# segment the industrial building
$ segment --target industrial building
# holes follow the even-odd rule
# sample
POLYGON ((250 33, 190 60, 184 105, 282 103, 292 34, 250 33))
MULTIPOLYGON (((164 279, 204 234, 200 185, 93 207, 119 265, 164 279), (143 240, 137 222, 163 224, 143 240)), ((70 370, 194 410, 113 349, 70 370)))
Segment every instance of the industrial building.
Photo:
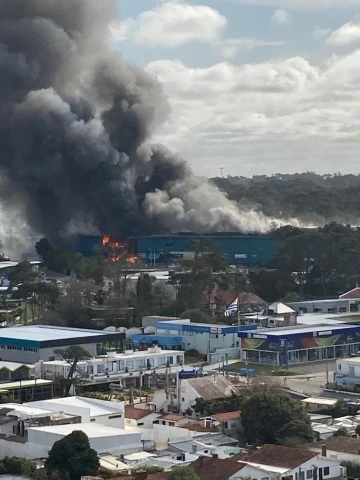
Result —
POLYGON ((278 247, 278 243, 273 237, 267 236, 220 235, 220 234, 202 236, 197 234, 185 235, 151 236, 137 237, 136 241, 138 257, 150 263, 168 263, 177 259, 190 258, 193 254, 188 247, 192 240, 198 240, 205 238, 212 240, 222 251, 228 258, 229 264, 239 264, 247 266, 257 266, 266 265, 274 256, 278 247))
POLYGON ((274 365, 284 367, 298 364, 336 358, 353 355, 360 351, 360 326, 345 325, 300 326, 277 328, 260 328, 256 331, 239 331, 241 358, 250 362, 274 365))
MULTIPOLYGON (((144 262, 151 264, 167 264, 179 261, 184 258, 190 258, 193 254, 188 247, 189 243, 194 239, 198 240, 204 238, 209 239, 214 241, 228 258, 229 264, 237 264, 247 266, 262 266, 267 264, 275 255, 279 246, 279 241, 271 236, 250 236, 235 234, 218 234, 201 235, 194 233, 188 234, 164 235, 152 235, 135 237, 128 239, 127 244, 130 251, 137 256, 144 262)), ((73 246, 74 249, 89 257, 99 255, 102 247, 102 238, 97 236, 79 236, 73 246)))
POLYGON ((226 358, 239 358, 239 341, 237 336, 239 328, 243 331, 253 330, 258 327, 255 325, 230 325, 220 325, 190 322, 189 319, 158 322, 156 328, 156 334, 160 337, 167 336, 176 338, 181 336, 183 351, 196 350, 201 354, 206 355, 208 363, 215 363, 223 361, 226 358))
POLYGON ((43 325, 38 325, 34 326, 24 326, 0 329, 0 360, 10 362, 14 362, 30 364, 34 364, 42 360, 55 360, 56 356, 55 350, 61 348, 66 348, 73 345, 80 345, 93 356, 111 350, 121 350, 125 335, 124 333, 82 329, 63 327, 58 327, 43 325))

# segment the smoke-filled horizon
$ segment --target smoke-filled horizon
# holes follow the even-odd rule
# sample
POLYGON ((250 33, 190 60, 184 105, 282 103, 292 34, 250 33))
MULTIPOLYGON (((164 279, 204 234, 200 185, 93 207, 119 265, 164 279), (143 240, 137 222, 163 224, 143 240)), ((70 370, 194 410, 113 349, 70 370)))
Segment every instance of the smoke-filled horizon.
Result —
POLYGON ((214 185, 194 176, 188 164, 161 146, 151 144, 151 134, 165 119, 170 108, 159 82, 139 68, 127 62, 109 46, 109 26, 116 17, 117 0, 0 0, 0 199, 3 221, 13 227, 16 215, 24 215, 28 229, 55 239, 71 234, 108 232, 117 235, 190 231, 202 233, 213 231, 265 232, 286 222, 268 217, 254 211, 245 211, 233 203, 214 185))

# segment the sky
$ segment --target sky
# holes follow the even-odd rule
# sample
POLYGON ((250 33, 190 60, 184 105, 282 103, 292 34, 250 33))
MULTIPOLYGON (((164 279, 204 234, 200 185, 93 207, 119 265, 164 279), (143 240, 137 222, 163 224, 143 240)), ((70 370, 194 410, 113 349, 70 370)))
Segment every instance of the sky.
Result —
POLYGON ((190 163, 196 174, 210 177, 224 175, 255 175, 309 171, 321 173, 360 173, 360 0, 120 0, 118 21, 111 26, 113 48, 119 50, 126 59, 142 67, 161 82, 171 108, 167 121, 156 130, 153 141, 167 146, 190 163))

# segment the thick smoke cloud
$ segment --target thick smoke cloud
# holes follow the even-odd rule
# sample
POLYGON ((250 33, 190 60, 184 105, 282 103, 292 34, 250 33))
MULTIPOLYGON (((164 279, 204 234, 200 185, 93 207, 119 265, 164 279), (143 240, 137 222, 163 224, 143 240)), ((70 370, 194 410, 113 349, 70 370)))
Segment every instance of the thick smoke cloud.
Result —
POLYGON ((67 234, 106 232, 123 235, 151 232, 191 230, 202 232, 214 230, 265 231, 281 223, 254 212, 242 212, 215 187, 193 176, 187 164, 175 157, 163 147, 150 145, 151 133, 166 119, 168 105, 160 84, 153 78, 138 68, 126 62, 109 47, 108 26, 116 16, 117 0, 0 0, 0 177, 6 180, 8 187, 0 193, 2 204, 14 208, 21 205, 28 224, 35 231, 55 239, 67 234))

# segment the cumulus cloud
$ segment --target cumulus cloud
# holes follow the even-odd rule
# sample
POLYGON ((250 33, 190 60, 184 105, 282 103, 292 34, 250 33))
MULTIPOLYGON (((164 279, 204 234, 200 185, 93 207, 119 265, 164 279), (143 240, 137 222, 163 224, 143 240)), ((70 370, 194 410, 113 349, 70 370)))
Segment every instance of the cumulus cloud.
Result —
POLYGON ((220 49, 221 53, 224 58, 229 59, 233 58, 238 52, 245 50, 250 50, 254 48, 270 47, 275 46, 280 46, 286 43, 283 41, 269 41, 257 38, 251 37, 244 37, 242 38, 232 38, 224 40, 220 45, 220 49))
POLYGON ((257 5, 279 7, 291 9, 292 8, 304 10, 319 10, 325 8, 336 8, 359 7, 359 0, 236 0, 238 4, 257 5))
POLYGON ((200 5, 192 5, 175 1, 167 1, 150 10, 142 12, 136 19, 129 19, 116 25, 111 25, 111 34, 113 39, 117 37, 123 38, 125 36, 137 44, 143 46, 151 46, 149 47, 161 46, 176 47, 187 43, 191 41, 198 41, 210 43, 217 41, 220 37, 221 33, 227 24, 227 19, 216 10, 208 6, 200 5))
POLYGON ((291 22, 291 17, 287 11, 286 10, 278 9, 273 14, 271 18, 271 21, 276 24, 280 26, 284 26, 290 24, 291 22))
POLYGON ((349 22, 338 29, 332 32, 326 41, 326 44, 333 46, 342 47, 349 47, 356 46, 360 45, 360 23, 355 23, 349 22))
POLYGON ((321 68, 302 57, 296 57, 263 63, 236 65, 229 62, 222 62, 207 68, 189 68, 179 61, 159 60, 148 65, 147 70, 160 79, 171 102, 172 114, 169 122, 158 134, 159 138, 191 161, 197 173, 219 174, 218 165, 225 165, 227 172, 236 174, 269 173, 276 171, 320 170, 327 171, 358 171, 357 159, 360 146, 360 91, 358 87, 360 62, 360 51, 354 51, 341 57, 335 57, 321 68))

